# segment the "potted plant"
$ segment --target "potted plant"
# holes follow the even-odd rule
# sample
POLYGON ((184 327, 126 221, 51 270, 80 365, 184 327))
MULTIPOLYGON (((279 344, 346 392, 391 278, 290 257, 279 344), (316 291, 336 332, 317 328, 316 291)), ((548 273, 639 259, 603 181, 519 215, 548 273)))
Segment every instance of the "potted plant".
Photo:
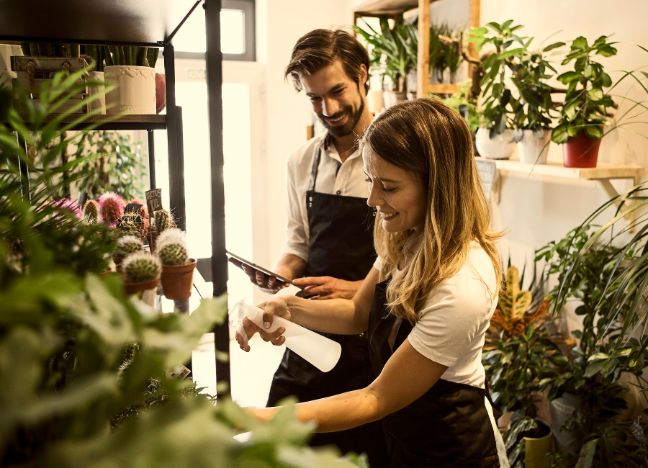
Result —
POLYGON ((126 257, 123 261, 121 270, 124 278, 124 289, 127 295, 137 294, 143 301, 151 306, 154 306, 155 292, 160 282, 161 265, 159 259, 155 256, 149 253, 143 252, 136 252, 126 257))
POLYGON ((152 48, 132 46, 108 46, 109 53, 105 56, 105 75, 106 83, 116 83, 116 88, 106 94, 106 108, 108 114, 156 114, 156 81, 154 68, 159 52, 159 48, 152 48))
POLYGON ((493 159, 508 159, 512 154, 515 148, 513 130, 513 114, 519 104, 513 93, 509 83, 511 71, 507 66, 506 62, 510 57, 522 55, 525 49, 526 38, 518 36, 515 32, 523 26, 513 24, 513 20, 508 20, 503 23, 490 22, 485 27, 471 28, 470 42, 474 43, 480 52, 486 45, 491 49, 483 55, 480 61, 480 65, 482 72, 479 108, 480 116, 480 126, 476 135, 476 147, 481 156, 493 159))
POLYGON ((512 465, 522 456, 530 467, 532 459, 545 462, 535 466, 548 466, 548 456, 551 446, 551 433, 547 424, 547 414, 538 414, 544 400, 543 393, 551 381, 552 371, 559 363, 561 356, 555 337, 550 333, 547 313, 549 306, 543 295, 544 277, 537 278, 535 265, 528 289, 524 289, 524 270, 520 276, 517 268, 511 265, 510 261, 504 276, 497 304, 487 336, 483 361, 489 386, 494 402, 513 423, 507 428, 509 443, 509 458, 512 465))
POLYGON ((560 144, 565 143, 564 165, 568 167, 596 167, 600 142, 604 134, 604 125, 611 116, 610 111, 618 106, 605 90, 612 85, 612 80, 605 71, 603 65, 594 60, 595 56, 609 57, 618 53, 613 43, 609 42, 607 36, 600 36, 590 45, 585 37, 580 36, 572 42, 569 53, 562 62, 562 66, 572 64, 572 69, 558 76, 558 80, 568 86, 561 110, 558 124, 553 131, 552 140, 560 144))
POLYGON ((573 464, 579 456, 593 461, 598 466, 623 466, 622 461, 634 456, 628 447, 646 448, 646 437, 636 436, 646 424, 646 414, 629 412, 632 405, 646 407, 645 395, 648 387, 644 372, 648 356, 648 335, 645 324, 648 260, 648 219, 644 215, 634 223, 632 235, 621 225, 624 211, 645 209, 648 204, 648 184, 643 183, 618 198, 605 203, 562 239, 550 243, 537 251, 537 259, 546 261, 549 274, 554 275, 557 282, 550 294, 553 313, 559 313, 567 301, 579 301, 575 312, 581 323, 580 328, 571 332, 574 338, 564 351, 565 365, 552 377, 550 399, 570 395, 572 405, 554 430, 564 457, 573 464), (620 203, 618 215, 609 220, 607 215, 616 202, 620 203), (634 401, 630 396, 638 394, 634 401))
POLYGON ((87 200, 83 207, 83 220, 90 224, 96 224, 100 222, 100 207, 98 202, 94 200, 87 200))
POLYGON ((552 111, 555 106, 551 96, 556 90, 547 83, 556 73, 555 69, 546 58, 546 53, 564 45, 561 41, 549 45, 538 51, 530 51, 526 46, 522 54, 510 58, 510 67, 513 72, 511 79, 517 90, 519 96, 513 116, 513 125, 516 129, 520 162, 530 164, 545 164, 551 136, 552 118, 552 111))
POLYGON ((137 237, 128 235, 118 238, 112 256, 114 262, 118 271, 120 271, 123 260, 128 256, 134 253, 143 251, 144 247, 142 241, 137 237))
POLYGON ((157 239, 163 232, 176 226, 174 219, 170 212, 162 208, 157 210, 153 214, 153 219, 150 224, 149 233, 149 242, 152 252, 156 250, 157 239))
POLYGON ((187 300, 191 295, 191 291, 193 284, 193 272, 196 266, 196 260, 188 257, 185 234, 180 230, 176 228, 166 229, 158 239, 156 247, 156 253, 160 259, 162 266, 162 272, 161 277, 163 293, 167 298, 175 300, 187 300))
POLYGON ((417 31, 415 26, 404 22, 403 16, 399 15, 394 21, 394 25, 390 28, 388 17, 379 17, 380 33, 365 22, 367 30, 354 25, 354 31, 362 36, 369 45, 371 52, 370 64, 381 73, 382 77, 388 77, 392 88, 384 91, 384 102, 386 107, 406 99, 407 93, 407 75, 416 68, 418 40, 417 31))

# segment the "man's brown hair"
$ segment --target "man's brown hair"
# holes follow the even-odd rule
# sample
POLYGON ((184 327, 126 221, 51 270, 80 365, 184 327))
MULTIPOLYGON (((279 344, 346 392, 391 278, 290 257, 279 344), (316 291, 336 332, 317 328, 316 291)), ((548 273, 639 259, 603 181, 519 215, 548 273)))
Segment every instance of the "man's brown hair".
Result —
MULTIPOLYGON (((297 91, 301 91, 302 87, 299 75, 309 75, 315 73, 339 59, 348 77, 359 85, 360 68, 364 64, 368 74, 369 66, 369 59, 367 51, 354 36, 343 30, 316 29, 304 35, 298 40, 293 49, 290 62, 287 66, 285 72, 285 77, 290 76, 297 91)), ((368 79, 365 85, 365 91, 368 91, 368 79)))

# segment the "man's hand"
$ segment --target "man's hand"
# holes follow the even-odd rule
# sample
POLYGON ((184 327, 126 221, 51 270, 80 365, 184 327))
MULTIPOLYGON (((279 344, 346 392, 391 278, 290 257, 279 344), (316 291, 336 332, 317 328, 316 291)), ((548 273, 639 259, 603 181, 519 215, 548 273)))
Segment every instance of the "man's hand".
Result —
POLYGON ((360 286, 363 281, 348 281, 328 276, 321 276, 317 277, 306 277, 298 278, 293 280, 294 285, 304 289, 303 297, 309 297, 312 299, 327 299, 340 298, 351 299, 360 286))

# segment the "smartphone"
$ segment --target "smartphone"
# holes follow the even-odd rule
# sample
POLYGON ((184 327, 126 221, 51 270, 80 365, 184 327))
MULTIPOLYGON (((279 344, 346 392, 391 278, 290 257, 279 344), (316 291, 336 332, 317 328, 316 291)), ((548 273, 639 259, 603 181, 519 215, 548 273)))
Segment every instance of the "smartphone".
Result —
POLYGON ((290 280, 278 274, 256 264, 233 253, 227 250, 226 249, 226 254, 230 263, 242 269, 242 266, 245 266, 254 270, 261 272, 267 276, 275 278, 276 281, 287 284, 288 285, 292 284, 290 280))

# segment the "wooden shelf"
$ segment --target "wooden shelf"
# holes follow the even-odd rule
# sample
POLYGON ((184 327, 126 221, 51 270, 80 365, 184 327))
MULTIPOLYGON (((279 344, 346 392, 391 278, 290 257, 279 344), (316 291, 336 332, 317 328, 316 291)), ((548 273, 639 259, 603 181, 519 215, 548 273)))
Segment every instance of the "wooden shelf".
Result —
MULTIPOLYGON (((112 117, 109 115, 99 115, 90 117, 81 125, 74 127, 77 130, 88 127, 88 125, 103 121, 95 128, 99 130, 137 130, 160 129, 165 129, 167 125, 166 114, 161 114, 157 115, 127 115, 107 121, 106 120, 112 117)), ((71 117, 63 122, 70 123, 77 117, 71 117)))
POLYGON ((639 166, 621 165, 600 164, 595 168, 573 168, 565 167, 558 163, 549 162, 548 164, 524 164, 517 160, 495 160, 479 157, 476 160, 485 161, 493 161, 501 175, 512 177, 519 177, 533 179, 549 179, 594 180, 596 181, 614 179, 633 179, 635 183, 639 183, 643 173, 643 168, 639 166))
MULTIPOLYGON (((500 177, 512 177, 549 182, 568 183, 579 181, 593 181, 598 183, 611 199, 620 195, 610 181, 614 179, 631 179, 634 186, 640 183, 645 175, 645 170, 642 166, 624 165, 616 165, 599 163, 596 168, 576 168, 564 167, 561 163, 551 162, 544 164, 526 164, 516 160, 497 160, 478 157, 476 159, 482 170, 484 165, 492 164, 496 167, 498 180, 491 182, 492 190, 499 202, 501 186, 500 177)), ((631 210, 627 218, 632 221, 635 212, 631 210)))
POLYGON ((67 0, 63 1, 41 0, 0 0, 0 39, 6 41, 34 41, 92 43, 120 43, 138 45, 161 45, 181 22, 183 18, 200 0, 139 0, 135 1, 113 0, 67 0))
POLYGON ((358 5, 355 6, 354 11, 355 17, 362 16, 386 15, 400 13, 412 9, 417 8, 419 3, 418 0, 368 0, 358 5))
POLYGON ((424 96, 430 94, 453 94, 459 90, 459 85, 454 83, 438 83, 434 84, 427 84, 424 89, 422 95, 424 96))

